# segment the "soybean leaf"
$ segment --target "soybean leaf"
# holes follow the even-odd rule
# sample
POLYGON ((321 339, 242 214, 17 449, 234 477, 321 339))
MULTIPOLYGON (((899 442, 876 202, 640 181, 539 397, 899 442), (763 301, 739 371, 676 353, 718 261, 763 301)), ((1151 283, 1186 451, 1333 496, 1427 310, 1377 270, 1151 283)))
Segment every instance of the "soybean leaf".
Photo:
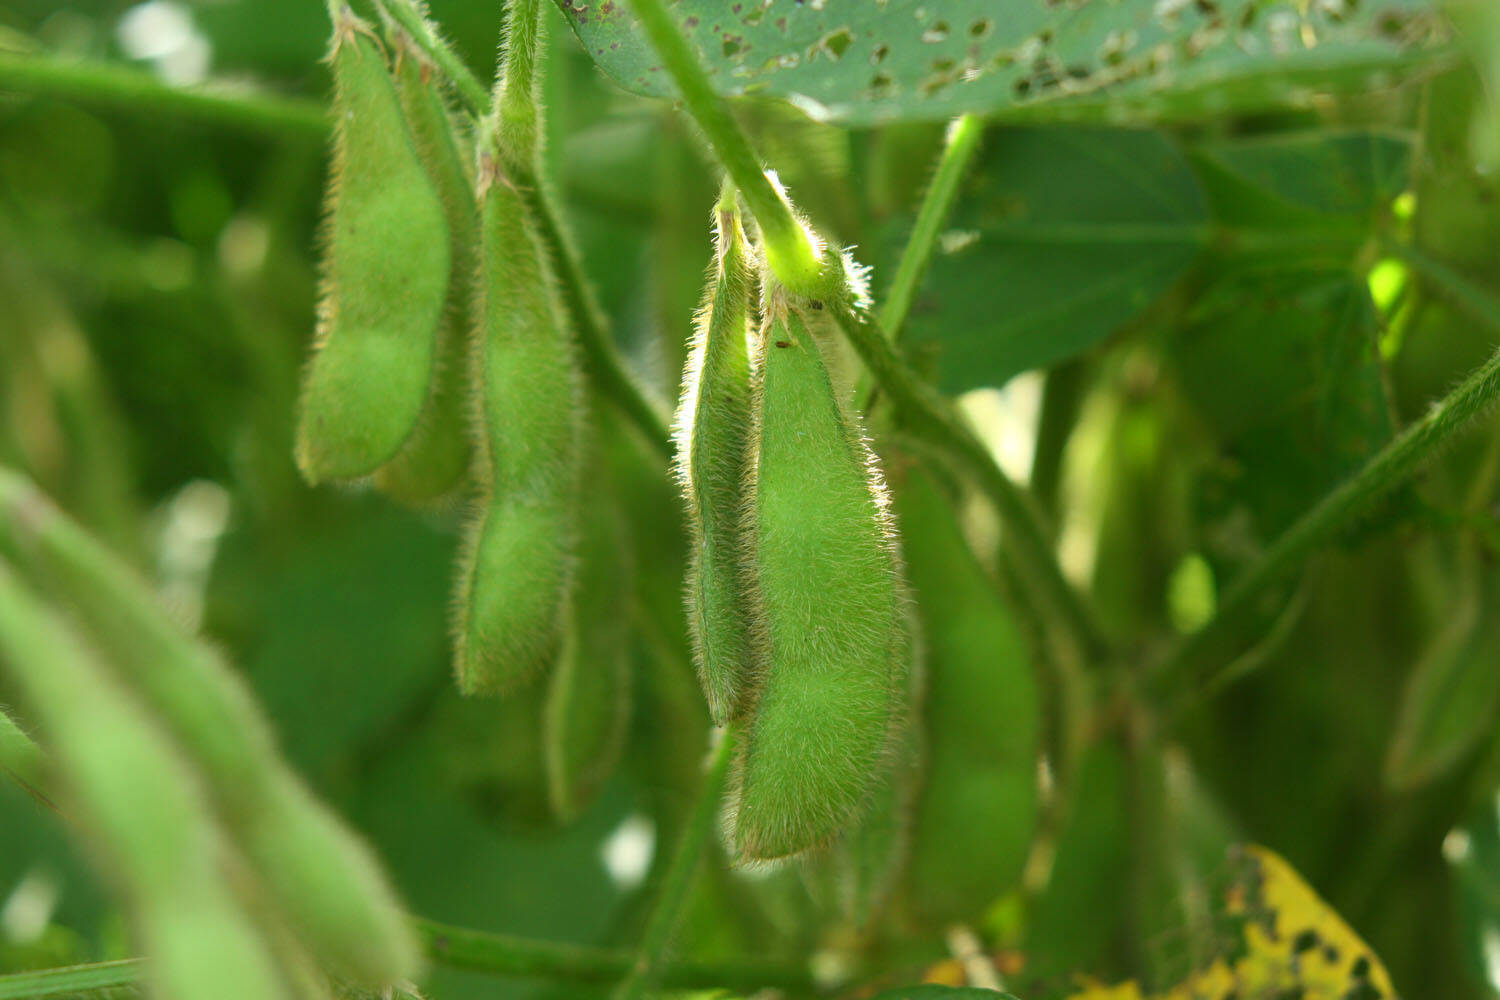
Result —
MULTIPOLYGON (((1362 90, 1391 81, 1441 54, 1443 30, 1432 3, 1414 0, 1376 4, 1337 0, 1310 4, 1256 0, 1129 0, 1113 3, 1018 0, 999 9, 989 0, 953 0, 940 4, 901 0, 872 4, 851 0, 777 4, 772 0, 680 0, 675 9, 678 22, 696 47, 715 87, 726 95, 756 94, 787 98, 820 119, 858 125, 901 119, 932 119, 972 110, 1011 120, 1152 121, 1214 115, 1306 103, 1317 90, 1362 90)), ((675 93, 623 0, 556 0, 583 46, 607 74, 626 89, 656 97, 675 93)))
POLYGON ((942 383, 950 391, 1001 384, 1023 370, 1052 364, 1090 348, 1152 302, 1185 272, 1209 240, 1207 205, 1185 158, 1162 135, 1151 132, 1078 126, 1066 129, 1017 128, 997 130, 953 215, 954 230, 946 234, 909 322, 913 339, 940 342, 942 383))
POLYGON ((1210 518, 1234 519, 1248 513, 1256 536, 1264 542, 1278 533, 1316 499, 1358 467, 1392 432, 1376 355, 1376 316, 1363 282, 1353 275, 1294 271, 1290 274, 1253 271, 1229 276, 1204 296, 1172 343, 1170 352, 1183 387, 1220 443, 1219 463, 1201 485, 1210 518))

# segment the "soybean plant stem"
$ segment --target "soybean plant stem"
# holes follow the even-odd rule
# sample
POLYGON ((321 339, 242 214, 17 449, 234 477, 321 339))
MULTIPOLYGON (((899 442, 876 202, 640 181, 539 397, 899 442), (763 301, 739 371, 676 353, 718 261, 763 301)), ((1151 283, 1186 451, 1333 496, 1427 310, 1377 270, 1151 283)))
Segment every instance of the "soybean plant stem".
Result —
POLYGON ((451 47, 440 38, 427 16, 423 0, 385 0, 381 6, 407 33, 448 79, 464 104, 478 119, 488 111, 489 96, 487 89, 451 47))
MULTIPOLYGON (((561 943, 523 939, 440 924, 416 917, 412 921, 432 961, 448 966, 498 974, 585 983, 605 983, 619 980, 633 964, 635 958, 626 952, 561 943)), ((753 963, 682 962, 661 968, 661 986, 678 989, 719 989, 748 994, 767 988, 806 991, 811 987, 811 978, 802 966, 753 963)))
MULTIPOLYGON (((573 983, 604 984, 618 979, 631 967, 632 957, 626 952, 501 935, 442 924, 414 916, 410 920, 432 963, 492 974, 573 983)), ((24 972, 0 976, 0 1000, 78 995, 139 986, 145 978, 147 962, 141 959, 125 960, 24 972)), ((661 985, 678 989, 724 989, 748 994, 767 987, 804 992, 811 988, 810 976, 800 967, 773 964, 688 962, 671 965, 661 969, 661 985)))
POLYGON ((738 735, 735 726, 724 729, 714 753, 693 811, 681 835, 660 888, 660 892, 633 962, 614 993, 615 1000, 635 1000, 654 991, 658 985, 666 953, 677 927, 683 907, 699 867, 705 844, 712 832, 738 735))
POLYGON ((312 101, 276 97, 239 87, 173 86, 144 71, 92 61, 64 59, 49 55, 0 52, 0 93, 39 94, 58 99, 181 120, 203 121, 278 137, 299 135, 320 140, 327 132, 326 110, 312 101))
POLYGON ((946 400, 905 366, 874 317, 842 296, 833 300, 834 315, 850 341, 907 424, 954 455, 990 500, 1002 520, 1005 544, 1023 583, 1029 588, 1042 617, 1055 652, 1071 661, 1085 664, 1098 660, 1107 648, 1101 632, 1082 598, 1065 578, 1033 500, 1001 471, 987 447, 959 420, 946 400))
POLYGON ((631 0, 632 7, 660 61, 675 83, 685 107, 704 134, 759 225, 768 262, 779 281, 797 294, 815 295, 822 275, 822 263, 809 235, 765 173, 745 134, 731 115, 726 103, 714 90, 691 45, 672 18, 663 0, 631 0))
MULTIPOLYGON (((1187 675, 1214 658, 1219 646, 1228 639, 1269 589, 1288 578, 1304 561, 1375 503, 1411 478, 1423 464, 1500 397, 1500 352, 1499 348, 1491 358, 1368 461, 1362 469, 1318 502, 1272 543, 1262 557, 1227 588, 1215 617, 1190 637, 1157 670, 1154 683, 1158 691, 1169 691, 1187 675)), ((1500 335, 1500 304, 1444 264, 1409 246, 1391 247, 1440 293, 1500 335)))
POLYGON ((43 752, 7 713, 0 711, 0 771, 4 771, 25 791, 42 804, 53 809, 53 805, 42 790, 45 777, 46 761, 43 752))
POLYGON ((978 148, 984 122, 978 114, 966 113, 952 120, 947 129, 944 146, 936 171, 922 203, 911 235, 906 245, 880 314, 880 319, 886 335, 894 342, 899 340, 916 291, 928 268, 941 230, 951 211, 961 181, 978 148))

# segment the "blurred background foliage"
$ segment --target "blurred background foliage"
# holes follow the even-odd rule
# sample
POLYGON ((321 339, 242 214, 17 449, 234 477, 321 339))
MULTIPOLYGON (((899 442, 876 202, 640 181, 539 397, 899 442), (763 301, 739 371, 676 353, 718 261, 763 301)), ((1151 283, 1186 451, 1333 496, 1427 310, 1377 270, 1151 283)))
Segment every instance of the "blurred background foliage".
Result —
MULTIPOLYGON (((186 622, 199 626, 252 681, 297 769, 375 844, 413 911, 438 920, 556 940, 627 945, 636 941, 655 865, 690 807, 708 727, 678 609, 683 546, 676 499, 659 462, 643 449, 624 488, 637 554, 634 725, 624 766, 577 822, 561 828, 549 818, 527 700, 463 702, 451 685, 445 624, 455 517, 404 511, 375 495, 302 486, 289 457, 295 391, 313 321, 324 142, 326 12, 307 0, 0 1, 0 49, 127 64, 172 82, 241 79, 296 100, 275 129, 0 89, 0 461, 18 466, 150 576, 186 622)), ((1450 59, 1410 85, 1284 110, 1129 130, 1096 124, 991 126, 912 311, 910 348, 1056 518, 1065 569, 1090 590, 1110 637, 1148 661, 1212 614, 1216 591, 1297 516, 1493 350, 1497 336, 1413 273, 1391 244, 1408 245, 1488 289, 1500 289, 1500 179, 1473 140, 1484 88, 1469 63, 1450 59)), ((1500 429, 1493 416, 1278 595, 1234 683, 1155 713, 1112 699, 1082 719, 1066 711, 1077 692, 1051 691, 1049 754, 1074 775, 1075 799, 1048 815, 1052 880, 1025 900, 1000 899, 978 927, 993 949, 1021 949, 1043 982, 1075 969, 1170 982, 1195 955, 1192 880, 1216 869, 1226 842, 1249 839, 1281 851, 1377 949, 1405 996, 1500 996, 1500 523, 1500 429)), ((548 159, 591 276, 631 365, 664 404, 675 390, 705 264, 717 169, 669 104, 622 92, 594 66, 556 10, 547 64, 548 159)), ((875 265, 876 293, 892 273, 943 134, 939 122, 838 129, 772 100, 738 105, 758 148, 819 226, 875 265)), ((0 972, 126 954, 122 924, 48 812, 0 784, 0 972)), ((746 875, 714 866, 697 889, 678 952, 697 956, 796 955, 819 945, 818 907, 794 870, 746 875)), ((430 0, 431 13, 480 75, 493 64, 499 4, 430 0)), ((571 995, 578 990, 435 969, 429 986, 436 997, 571 995)), ((915 928, 888 961, 912 977, 945 953, 941 928, 915 928)), ((971 511, 970 540, 992 550, 997 527, 971 511)))

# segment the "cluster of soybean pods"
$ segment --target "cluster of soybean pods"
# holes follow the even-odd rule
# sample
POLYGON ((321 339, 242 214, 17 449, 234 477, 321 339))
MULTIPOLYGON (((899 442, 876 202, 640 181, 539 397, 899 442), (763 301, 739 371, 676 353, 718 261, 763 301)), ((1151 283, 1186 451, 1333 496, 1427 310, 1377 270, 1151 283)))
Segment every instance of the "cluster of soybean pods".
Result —
MULTIPOLYGON (((933 840, 928 871, 911 877, 912 895, 934 897, 930 911, 962 908, 976 894, 1003 889, 1017 871, 1027 829, 983 801, 986 782, 1006 785, 998 800, 1034 810, 1035 726, 1014 733, 984 716, 1007 699, 1033 700, 1025 654, 949 510, 942 477, 893 452, 888 463, 899 471, 898 507, 921 526, 904 558, 891 495, 852 400, 851 364, 834 337, 831 305, 780 286, 727 190, 714 210, 716 252, 698 315, 675 423, 678 477, 687 508, 691 546, 685 601, 700 679, 713 721, 733 732, 737 744, 723 816, 733 857, 745 864, 837 849, 882 872, 895 857, 922 873, 921 848, 908 848, 912 829, 944 833, 933 840), (949 711, 957 728, 919 739, 912 724, 926 689, 928 709, 949 711), (953 836, 986 844, 984 858, 955 861, 953 836), (933 675, 935 660, 974 660, 933 675), (997 683, 1019 680, 1026 690, 997 691, 997 683), (1024 840, 993 852, 994 838, 1024 840)), ((592 472, 609 426, 592 403, 554 276, 553 263, 522 186, 536 175, 538 107, 516 45, 498 88, 493 116, 470 127, 460 125, 431 81, 421 54, 390 25, 384 44, 347 10, 337 14, 333 51, 335 152, 328 202, 325 285, 314 352, 305 375, 295 455, 309 481, 363 482, 416 506, 469 500, 457 570, 453 621, 456 675, 463 692, 509 695, 542 687, 541 723, 552 804, 565 817, 602 781, 599 765, 622 740, 628 686, 620 653, 621 578, 631 572, 619 520, 592 472)), ((858 285, 854 264, 828 255, 858 285)))

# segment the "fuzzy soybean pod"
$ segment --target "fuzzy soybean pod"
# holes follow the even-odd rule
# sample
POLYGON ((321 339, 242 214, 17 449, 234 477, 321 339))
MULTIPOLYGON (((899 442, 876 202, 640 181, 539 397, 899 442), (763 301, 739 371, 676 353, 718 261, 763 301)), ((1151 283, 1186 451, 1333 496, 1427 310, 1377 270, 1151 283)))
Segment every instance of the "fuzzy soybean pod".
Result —
POLYGON ((208 649, 180 631, 139 578, 18 475, 0 467, 0 552, 14 558, 58 603, 70 606, 114 671, 163 722, 204 777, 213 804, 252 867, 264 881, 274 906, 318 958, 340 975, 358 983, 385 984, 413 976, 419 964, 417 945, 392 893, 365 845, 313 796, 280 758, 266 722, 242 682, 208 649))
POLYGON ((452 265, 446 306, 436 329, 435 358, 427 398, 416 427, 394 458, 375 472, 374 485, 389 497, 411 505, 427 505, 455 493, 465 481, 471 450, 466 366, 468 314, 477 259, 478 223, 471 172, 465 165, 472 155, 461 152, 464 142, 432 76, 432 67, 412 48, 406 36, 397 31, 398 56, 395 74, 396 86, 417 152, 442 202, 449 234, 452 265))
POLYGON ((890 732, 905 693, 905 658, 895 655, 902 643, 902 608, 896 547, 880 472, 856 421, 837 400, 820 349, 798 314, 773 300, 758 341, 753 383, 753 482, 745 535, 758 686, 736 775, 735 844, 743 859, 769 859, 795 854, 828 842, 858 817, 889 746, 890 732))
POLYGON ((480 431, 476 470, 482 489, 475 515, 467 526, 460 555, 456 607, 457 680, 465 694, 515 689, 558 655, 574 570, 584 426, 581 372, 553 282, 520 196, 494 157, 487 154, 481 166, 481 256, 476 307, 478 320, 472 365, 480 431))
POLYGON ((971 919, 1018 882, 1035 831, 1038 810, 1037 773, 1041 698, 1028 653, 1011 615, 967 545, 950 504, 934 477, 919 462, 909 461, 893 477, 906 565, 927 639, 927 684, 922 716, 925 739, 925 776, 915 805, 908 885, 908 901, 925 919, 938 923, 971 919))
POLYGON ((417 153, 382 51, 370 28, 343 7, 336 17, 330 58, 334 82, 334 145, 328 203, 323 296, 314 351, 304 378, 295 451, 299 467, 310 483, 366 477, 393 457, 418 427, 434 372, 435 334, 448 297, 451 255, 449 234, 442 201, 417 153))
POLYGON ((749 611, 745 599, 741 568, 744 547, 741 538, 750 430, 749 310, 753 279, 748 249, 731 192, 716 208, 717 246, 708 294, 696 320, 674 427, 677 448, 676 473, 686 501, 691 546, 686 588, 686 603, 697 671, 714 721, 722 726, 741 711, 750 684, 749 611))
POLYGON ((549 795, 554 814, 566 823, 576 818, 615 769, 623 750, 630 716, 631 649, 630 638, 631 581, 634 576, 623 513, 614 502, 609 480, 598 463, 589 483, 593 496, 581 518, 578 576, 567 616, 567 628, 560 655, 550 678, 542 722, 549 795))
POLYGON ((118 886, 150 963, 146 972, 153 996, 165 1000, 277 1000, 285 995, 271 954, 228 886, 223 869, 226 847, 194 774, 123 688, 118 686, 65 621, 28 589, 7 564, 0 560, 0 660, 38 716, 56 758, 65 813, 79 823, 102 867, 118 886))

